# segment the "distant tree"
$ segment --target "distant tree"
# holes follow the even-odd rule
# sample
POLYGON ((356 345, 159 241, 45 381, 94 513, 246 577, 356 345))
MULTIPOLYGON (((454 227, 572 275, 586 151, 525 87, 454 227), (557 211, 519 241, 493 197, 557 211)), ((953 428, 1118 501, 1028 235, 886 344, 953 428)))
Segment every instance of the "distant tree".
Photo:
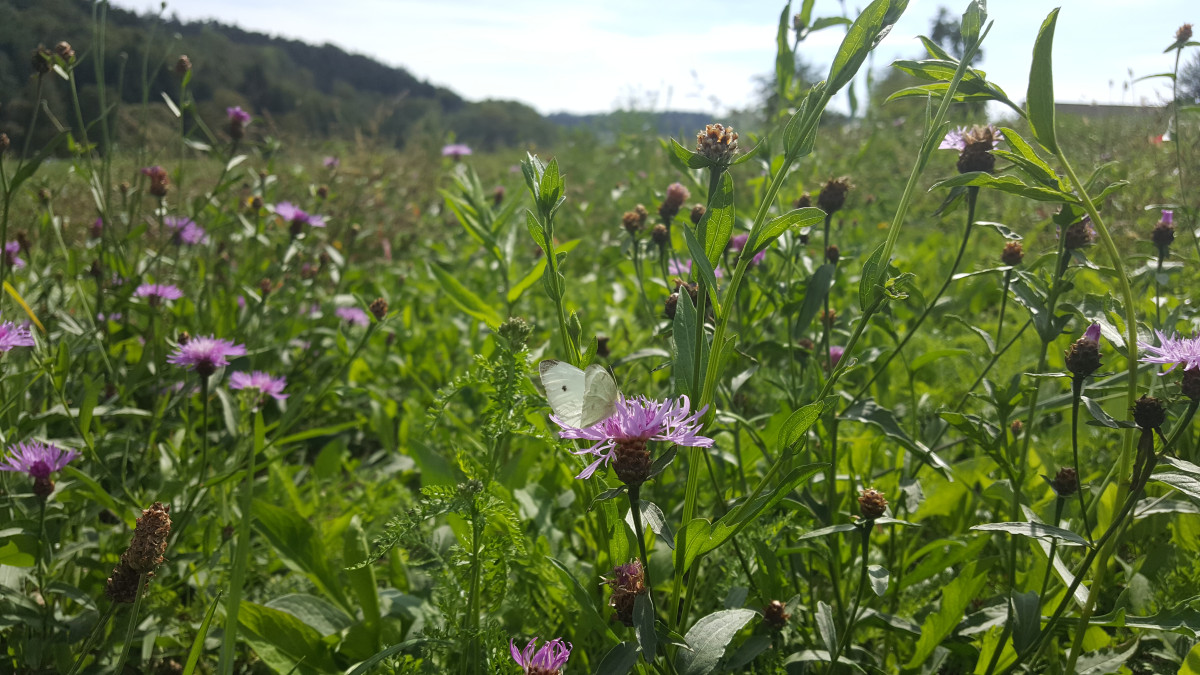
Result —
POLYGON ((1200 102, 1200 49, 1192 53, 1192 58, 1181 67, 1178 77, 1178 89, 1180 98, 1190 101, 1200 102))

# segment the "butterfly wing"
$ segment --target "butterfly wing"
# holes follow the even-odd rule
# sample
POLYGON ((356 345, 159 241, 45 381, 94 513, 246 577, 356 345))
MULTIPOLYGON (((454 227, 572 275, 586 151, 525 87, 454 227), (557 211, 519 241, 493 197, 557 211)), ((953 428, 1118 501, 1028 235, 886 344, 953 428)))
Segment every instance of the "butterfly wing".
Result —
POLYGON ((568 363, 555 360, 545 360, 539 363, 540 378, 545 390, 547 399, 555 415, 565 424, 575 427, 580 427, 584 407, 585 389, 585 372, 568 363))
POLYGON ((616 405, 618 397, 618 389, 615 381, 611 374, 603 367, 599 365, 590 365, 584 373, 584 386, 579 427, 583 428, 591 426, 612 416, 616 411, 616 405))

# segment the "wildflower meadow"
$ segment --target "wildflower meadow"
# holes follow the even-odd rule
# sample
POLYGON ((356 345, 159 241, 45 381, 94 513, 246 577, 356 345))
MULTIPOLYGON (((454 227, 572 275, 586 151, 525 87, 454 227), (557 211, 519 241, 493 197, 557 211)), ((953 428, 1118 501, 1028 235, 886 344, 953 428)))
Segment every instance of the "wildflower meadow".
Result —
MULTIPOLYGON (((771 102, 757 131, 719 119, 681 135, 572 136, 525 151, 483 151, 450 136, 404 147, 273 135, 250 105, 205 115, 189 87, 200 59, 148 50, 123 75, 143 92, 140 105, 106 98, 104 2, 88 36, 48 36, 27 67, 37 94, 70 102, 71 116, 35 104, 21 133, 0 137, 0 673, 235 673, 820 674, 1200 673, 1200 250, 1200 104, 1176 97, 1155 117, 1083 119, 1055 108, 1054 28, 1084 8, 1050 11, 1029 41, 1027 92, 1012 92, 970 64, 993 28, 983 0, 961 6, 959 57, 923 36, 924 57, 888 65, 911 83, 850 118, 828 110, 861 83, 872 51, 908 9, 906 0, 873 0, 854 16, 817 19, 810 0, 781 8, 771 102), (840 49, 819 82, 801 82, 790 64, 815 30, 841 32, 840 49), (85 120, 76 74, 95 67, 99 116, 85 120), (141 133, 148 116, 167 120, 168 136, 141 133)), ((1187 24, 1161 29, 1177 67, 1199 47, 1187 24)))

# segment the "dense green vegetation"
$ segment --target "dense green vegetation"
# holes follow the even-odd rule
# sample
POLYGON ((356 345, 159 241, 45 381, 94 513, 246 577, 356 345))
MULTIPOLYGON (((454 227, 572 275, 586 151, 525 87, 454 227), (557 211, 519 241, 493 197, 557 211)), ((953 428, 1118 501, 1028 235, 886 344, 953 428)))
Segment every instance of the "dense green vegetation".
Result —
MULTIPOLYGON (((1172 105, 1162 119, 1053 116, 1052 13, 1037 40, 1028 101, 985 128, 979 103, 1000 93, 968 65, 988 26, 981 3, 967 5, 954 55, 928 40, 925 61, 897 63, 854 121, 822 115, 906 4, 876 0, 856 20, 828 72, 812 77, 795 69, 797 37, 816 25, 809 1, 781 13, 778 66, 760 134, 698 128, 674 140, 654 137, 629 117, 605 134, 564 134, 535 155, 504 149, 451 159, 432 140, 397 148, 285 129, 244 99, 203 95, 199 57, 190 80, 151 74, 119 108, 77 97, 98 47, 46 58, 51 70, 32 82, 54 113, 33 117, 33 143, 12 142, 0 156, 0 280, 0 672, 31 673, 783 673, 1200 673, 1200 390, 1200 310, 1197 106, 1172 105), (598 427, 571 431, 551 368, 603 366, 626 397, 598 427), (1173 371, 1150 360, 1178 338, 1173 371), (614 455, 586 476, 604 438, 614 455), (646 419, 673 403, 687 414, 646 419)), ((150 42, 134 28, 125 36, 113 13, 109 39, 150 42)), ((1185 58, 1198 45, 1185 36, 1171 44, 1185 58)))

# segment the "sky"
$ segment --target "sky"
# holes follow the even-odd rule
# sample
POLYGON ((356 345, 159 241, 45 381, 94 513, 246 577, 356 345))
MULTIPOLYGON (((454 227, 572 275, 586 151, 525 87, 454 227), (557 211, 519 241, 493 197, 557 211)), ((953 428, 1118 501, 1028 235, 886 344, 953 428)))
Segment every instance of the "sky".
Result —
MULTIPOLYGON (((755 105, 758 77, 773 72, 776 26, 784 3, 777 0, 606 0, 602 3, 580 0, 264 0, 168 0, 166 12, 182 19, 213 19, 248 29, 319 44, 329 43, 408 70, 420 78, 448 88, 471 100, 504 99, 525 102, 541 112, 597 113, 625 109, 719 112, 755 105)), ((1182 22, 1200 23, 1200 4, 1192 0, 991 0, 988 10, 995 24, 983 47, 982 69, 1018 103, 1025 99, 1030 56, 1039 26, 1051 8, 1062 6, 1055 35, 1054 62, 1056 98, 1059 102, 1158 103, 1168 91, 1161 80, 1129 84, 1132 79, 1172 70, 1173 57, 1163 53, 1182 22)), ((911 0, 904 16, 875 52, 874 67, 880 71, 896 58, 918 58, 925 54, 916 36, 927 33, 941 5, 958 14, 967 6, 965 0, 911 0)), ((801 57, 825 73, 845 30, 836 26, 811 35, 798 50, 801 57)), ((160 0, 113 0, 112 4, 141 12, 159 11, 160 0)), ((841 14, 840 0, 816 0, 814 17, 841 14)), ((865 0, 845 0, 848 11, 866 4, 865 0)))

